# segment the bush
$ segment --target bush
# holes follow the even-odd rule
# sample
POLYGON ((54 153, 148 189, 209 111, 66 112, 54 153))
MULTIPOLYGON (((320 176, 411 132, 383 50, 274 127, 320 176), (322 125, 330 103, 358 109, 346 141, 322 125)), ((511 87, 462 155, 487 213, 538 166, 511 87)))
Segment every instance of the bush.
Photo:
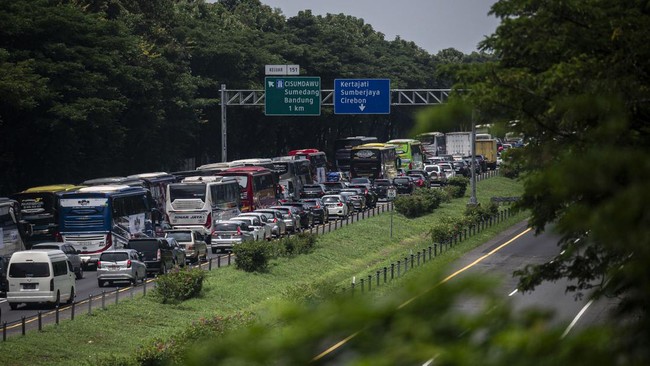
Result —
POLYGON ((265 241, 249 241, 233 246, 233 253, 236 255, 235 268, 243 270, 247 272, 262 272, 267 270, 270 259, 275 255, 273 245, 265 241))
POLYGON ((443 217, 439 222, 439 223, 432 228, 429 233, 431 237, 433 242, 437 243, 441 243, 449 241, 456 235, 462 232, 463 228, 466 223, 464 218, 459 218, 443 217))
POLYGON ((446 197, 444 193, 438 190, 432 189, 416 189, 412 195, 398 197, 394 202, 396 211, 408 218, 414 218, 433 212, 446 197))
POLYGON ((452 194, 452 198, 460 198, 465 196, 467 189, 468 184, 469 186, 469 179, 465 177, 455 176, 448 180, 448 187, 452 187, 456 188, 452 194))
POLYGON ((498 204, 491 202, 486 206, 481 206, 480 204, 476 206, 467 206, 464 214, 468 221, 468 224, 476 224, 482 221, 488 220, 489 218, 498 214, 498 204))
POLYGON ((279 243, 279 251, 278 256, 290 257, 301 254, 307 254, 312 251, 316 244, 316 235, 309 233, 302 232, 304 233, 281 239, 279 243))
POLYGON ((199 268, 184 268, 179 270, 177 269, 158 277, 154 291, 154 295, 160 299, 162 303, 173 302, 179 302, 194 297, 200 293, 202 289, 202 285, 206 275, 205 271, 199 268))

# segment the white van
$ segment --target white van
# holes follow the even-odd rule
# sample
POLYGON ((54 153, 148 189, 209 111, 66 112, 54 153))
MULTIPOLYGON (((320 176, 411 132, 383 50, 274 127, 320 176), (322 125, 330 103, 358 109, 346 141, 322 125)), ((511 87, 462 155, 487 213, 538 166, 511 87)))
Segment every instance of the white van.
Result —
POLYGON ((59 250, 31 250, 29 251, 21 251, 13 253, 10 259, 7 273, 8 289, 6 299, 12 309, 16 309, 20 303, 49 303, 59 305, 62 299, 66 299, 68 303, 73 303, 75 295, 75 274, 66 254, 59 250))

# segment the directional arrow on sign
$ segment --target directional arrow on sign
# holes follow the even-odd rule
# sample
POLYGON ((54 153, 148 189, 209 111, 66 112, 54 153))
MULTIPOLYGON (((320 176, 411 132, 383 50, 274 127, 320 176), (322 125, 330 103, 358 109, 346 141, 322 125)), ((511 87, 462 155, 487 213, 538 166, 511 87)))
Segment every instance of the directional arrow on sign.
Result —
POLYGON ((334 114, 390 114, 390 79, 335 79, 335 84, 333 97, 334 101, 334 114))
POLYGON ((365 107, 365 105, 361 104, 359 107, 361 111, 364 111, 365 107))

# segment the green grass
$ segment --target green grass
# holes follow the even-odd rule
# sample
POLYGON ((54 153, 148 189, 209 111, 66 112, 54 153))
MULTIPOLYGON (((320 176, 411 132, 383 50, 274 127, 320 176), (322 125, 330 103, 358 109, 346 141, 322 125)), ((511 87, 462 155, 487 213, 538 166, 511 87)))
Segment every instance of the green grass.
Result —
MULTIPOLYGON (((58 326, 47 326, 42 333, 33 331, 22 337, 11 337, 4 343, 0 342, 0 365, 66 365, 83 363, 94 364, 99 359, 110 359, 116 355, 133 354, 141 344, 149 344, 155 339, 165 339, 186 329, 199 319, 217 316, 230 316, 244 312, 262 314, 278 300, 321 296, 325 293, 349 286, 352 277, 365 277, 379 269, 429 245, 426 233, 436 221, 445 216, 461 216, 468 200, 467 196, 444 204, 432 214, 413 220, 393 213, 393 237, 390 239, 390 214, 386 213, 357 223, 320 237, 316 248, 312 254, 273 260, 267 273, 247 273, 230 267, 214 270, 208 274, 201 296, 176 305, 162 305, 149 296, 143 298, 138 295, 134 301, 125 299, 117 306, 108 306, 106 310, 95 310, 92 315, 78 315, 74 322, 67 321, 58 326)), ((450 262, 509 226, 524 218, 523 212, 500 225, 487 230, 438 257, 432 262, 442 265, 450 262)), ((498 177, 478 182, 477 199, 487 205, 491 196, 516 196, 522 193, 521 183, 498 177)), ((372 290, 378 295, 403 282, 399 280, 372 290)))

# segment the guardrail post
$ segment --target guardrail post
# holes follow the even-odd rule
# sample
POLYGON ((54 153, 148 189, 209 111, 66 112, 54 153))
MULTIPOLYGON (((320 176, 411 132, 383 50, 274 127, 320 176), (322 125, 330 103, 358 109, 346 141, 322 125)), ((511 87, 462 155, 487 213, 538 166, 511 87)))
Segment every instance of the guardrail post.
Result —
POLYGON ((26 332, 26 329, 25 316, 22 316, 21 319, 21 324, 22 336, 25 336, 26 332))
POLYGON ((434 252, 434 257, 437 256, 437 244, 435 243, 433 244, 434 252))
POLYGON ((42 331, 42 313, 40 310, 37 315, 38 315, 38 330, 39 332, 42 331))
POLYGON ((420 264, 420 255, 421 255, 419 251, 417 253, 417 265, 419 268, 420 264))
POLYGON ((55 324, 58 325, 59 325, 59 305, 57 304, 55 308, 55 324))
POLYGON ((391 282, 394 278, 394 274, 395 264, 393 263, 391 263, 391 282))
POLYGON ((3 342, 6 341, 6 336, 7 326, 7 322, 5 322, 7 321, 3 322, 3 342))
POLYGON ((399 259, 397 262, 397 276, 400 277, 401 275, 401 262, 399 259))
POLYGON ((148 280, 147 282, 146 278, 143 284, 143 297, 145 297, 147 292, 147 284, 148 280))
POLYGON ((212 269, 212 262, 213 258, 211 256, 208 261, 208 270, 211 271, 212 269))
POLYGON ((423 264, 426 263, 426 249, 423 249, 422 252, 423 264))
POLYGON ((381 271, 379 270, 377 270, 376 273, 376 277, 377 287, 379 287, 380 283, 380 275, 381 271))
MULTIPOLYGON (((91 314, 92 306, 92 294, 89 294, 88 301, 88 314, 91 314)), ((146 279, 145 282, 146 284, 146 279)))
POLYGON ((75 308, 76 302, 73 301, 71 307, 71 320, 74 320, 75 314, 75 308))
POLYGON ((387 267, 384 267, 383 269, 384 273, 383 272, 384 276, 384 283, 387 283, 387 267))
POLYGON ((405 257, 404 260, 404 273, 406 273, 408 269, 408 257, 405 257))
POLYGON ((231 254, 233 253, 228 253, 228 258, 227 262, 230 267, 231 264, 231 254))
POLYGON ((414 260, 414 256, 415 255, 411 254, 411 269, 415 268, 414 267, 414 262, 413 264, 414 260))
POLYGON ((432 246, 429 246, 428 249, 429 256, 429 260, 432 260, 432 246))

